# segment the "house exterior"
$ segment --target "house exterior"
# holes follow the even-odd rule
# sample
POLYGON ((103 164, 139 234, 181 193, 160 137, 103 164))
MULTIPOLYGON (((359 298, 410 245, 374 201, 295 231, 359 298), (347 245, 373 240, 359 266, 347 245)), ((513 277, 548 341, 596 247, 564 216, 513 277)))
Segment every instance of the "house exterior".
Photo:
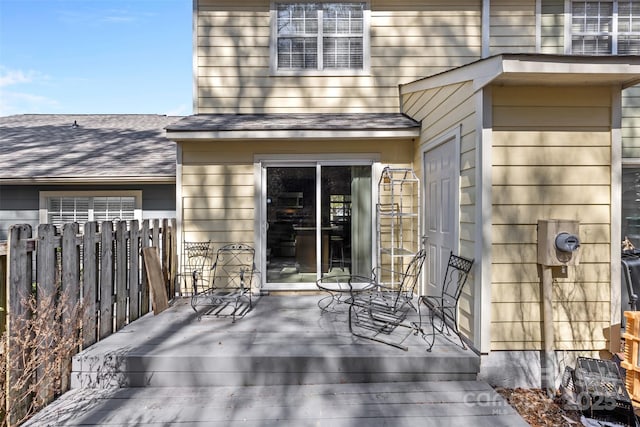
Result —
POLYGON ((167 127, 167 137, 177 142, 176 210, 184 241, 211 240, 215 248, 232 241, 255 245, 262 292, 311 292, 317 278, 330 273, 336 252, 351 273, 363 273, 378 263, 377 240, 384 239, 376 227, 376 202, 385 197, 380 175, 385 166, 412 169, 420 179, 420 191, 411 196, 421 215, 419 237, 405 236, 413 246, 424 244, 429 251, 421 294, 436 292, 446 255, 451 251, 476 260, 460 304, 460 327, 470 345, 482 355, 481 375, 500 385, 539 385, 544 376, 557 381, 557 372, 548 370, 543 351, 550 341, 554 355, 561 361, 616 350, 621 323, 620 242, 624 235, 638 238, 640 141, 637 135, 640 71, 639 5, 628 1, 413 1, 253 1, 194 0, 194 114, 167 127), (553 219, 576 221, 581 244, 578 264, 553 270, 551 318, 543 319, 542 267, 538 263, 537 221, 553 219), (545 331, 546 321, 553 327, 551 341, 545 331))
POLYGON ((181 118, 158 115, 38 115, 26 114, 0 118, 0 228, 0 240, 6 240, 8 229, 14 223, 28 223, 35 229, 39 223, 61 224, 74 221, 81 223, 91 220, 173 218, 175 213, 175 144, 166 139, 163 128, 181 118))

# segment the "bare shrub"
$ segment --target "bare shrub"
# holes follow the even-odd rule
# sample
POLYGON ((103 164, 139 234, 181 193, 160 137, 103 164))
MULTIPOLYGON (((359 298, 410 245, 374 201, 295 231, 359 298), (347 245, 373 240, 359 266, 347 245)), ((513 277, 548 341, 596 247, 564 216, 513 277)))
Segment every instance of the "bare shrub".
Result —
POLYGON ((80 345, 79 324, 79 304, 69 307, 69 303, 72 299, 58 288, 49 295, 36 296, 32 295, 21 300, 24 315, 16 316, 8 314, 9 330, 2 335, 0 373, 0 401, 4 407, 0 414, 0 427, 18 425, 26 421, 56 397, 66 391, 69 386, 72 358, 78 351, 80 345))

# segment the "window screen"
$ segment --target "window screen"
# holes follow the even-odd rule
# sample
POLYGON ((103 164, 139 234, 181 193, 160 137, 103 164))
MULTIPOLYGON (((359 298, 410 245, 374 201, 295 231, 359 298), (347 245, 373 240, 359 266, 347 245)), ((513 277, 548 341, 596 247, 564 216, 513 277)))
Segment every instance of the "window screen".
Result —
POLYGON ((282 70, 311 69, 319 70, 324 69, 362 69, 364 64, 364 3, 278 3, 277 8, 277 68, 282 70))
POLYGON ((625 1, 572 1, 572 17, 571 36, 572 54, 600 55, 611 54, 638 54, 640 50, 640 1, 625 1))
POLYGON ((134 196, 102 196, 98 197, 80 196, 53 196, 48 198, 47 211, 47 219, 49 223, 59 226, 71 222, 76 222, 83 224, 88 221, 131 220, 135 218, 135 214, 136 200, 134 196))

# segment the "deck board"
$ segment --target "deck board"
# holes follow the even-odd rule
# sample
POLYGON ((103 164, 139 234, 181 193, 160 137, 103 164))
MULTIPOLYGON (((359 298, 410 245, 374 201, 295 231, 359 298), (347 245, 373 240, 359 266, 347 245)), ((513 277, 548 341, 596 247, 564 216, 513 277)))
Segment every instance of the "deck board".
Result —
POLYGON ((527 426, 523 419, 486 383, 474 381, 450 381, 446 382, 431 382, 268 386, 184 388, 136 388, 89 390, 74 390, 64 395, 26 425, 52 425, 69 426, 92 425, 183 425, 318 426, 470 426, 527 426))

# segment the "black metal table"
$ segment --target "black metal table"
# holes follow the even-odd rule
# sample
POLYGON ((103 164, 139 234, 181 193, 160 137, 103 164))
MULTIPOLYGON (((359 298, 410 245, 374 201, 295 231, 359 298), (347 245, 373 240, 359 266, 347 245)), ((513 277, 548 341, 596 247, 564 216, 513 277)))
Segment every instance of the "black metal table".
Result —
POLYGON ((376 285, 374 279, 366 276, 345 274, 340 274, 336 275, 327 275, 317 280, 316 284, 319 289, 329 294, 318 301, 318 306, 323 312, 330 311, 336 311, 334 306, 347 302, 353 293, 367 291, 373 289, 376 285))

